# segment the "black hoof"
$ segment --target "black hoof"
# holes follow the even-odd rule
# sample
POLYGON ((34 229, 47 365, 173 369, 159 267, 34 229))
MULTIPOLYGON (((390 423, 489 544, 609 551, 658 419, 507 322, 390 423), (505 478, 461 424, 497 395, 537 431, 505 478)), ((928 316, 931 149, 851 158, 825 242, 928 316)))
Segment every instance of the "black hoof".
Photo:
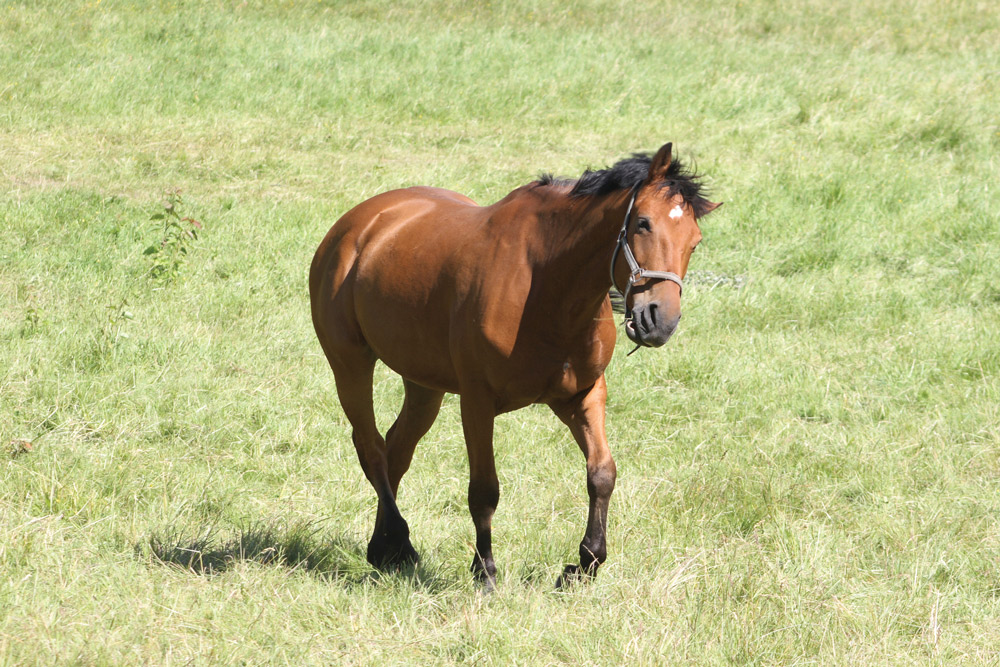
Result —
POLYGON ((579 565, 567 565, 564 569, 563 573, 558 577, 555 586, 556 589, 564 589, 579 581, 581 577, 579 565))
POLYGON ((476 580, 479 585, 479 592, 483 594, 492 594, 496 589, 496 581, 495 577, 483 575, 485 576, 477 576, 476 580))
POLYGON ((571 564, 566 566, 562 574, 558 578, 555 585, 556 589, 563 589, 580 582, 588 581, 594 578, 597 567, 585 568, 580 565, 571 564))
POLYGON ((367 560, 373 566, 381 570, 388 571, 397 570, 414 565, 419 561, 419 556, 407 537, 400 541, 390 541, 386 539, 373 540, 369 543, 367 551, 367 560))

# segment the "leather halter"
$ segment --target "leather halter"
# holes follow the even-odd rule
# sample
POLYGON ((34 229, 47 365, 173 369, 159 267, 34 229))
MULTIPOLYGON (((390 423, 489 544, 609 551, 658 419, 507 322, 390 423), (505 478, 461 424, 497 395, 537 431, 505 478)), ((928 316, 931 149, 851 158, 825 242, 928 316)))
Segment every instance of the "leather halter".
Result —
POLYGON ((611 260, 610 271, 612 286, 623 296, 626 310, 626 320, 631 319, 631 310, 628 305, 628 297, 636 282, 643 279, 653 279, 668 280, 676 283, 682 293, 683 283, 681 277, 674 272, 648 270, 640 267, 627 240, 627 229, 634 203, 643 183, 639 183, 633 188, 624 219, 611 260), (619 253, 624 254, 625 259, 629 266, 630 272, 625 290, 619 289, 615 282, 615 271, 616 261, 619 253))

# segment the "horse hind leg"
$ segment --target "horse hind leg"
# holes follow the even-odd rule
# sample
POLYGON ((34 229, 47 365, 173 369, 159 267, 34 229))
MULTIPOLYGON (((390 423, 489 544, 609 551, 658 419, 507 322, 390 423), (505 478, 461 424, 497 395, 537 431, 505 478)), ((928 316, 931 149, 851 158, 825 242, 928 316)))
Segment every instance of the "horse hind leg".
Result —
POLYGON ((373 377, 375 358, 370 349, 366 348, 353 354, 327 354, 335 376, 338 395, 344 412, 352 426, 352 438, 362 469, 377 493, 379 509, 374 532, 367 548, 367 559, 374 567, 391 568, 414 563, 420 558, 409 540, 409 528, 399 511, 395 501, 395 489, 389 475, 389 459, 385 441, 377 430, 372 399, 373 377))
POLYGON ((404 379, 404 400, 400 413, 386 436, 389 481, 394 497, 398 494, 398 487, 401 479, 410 466, 416 445, 432 426, 439 412, 444 392, 427 388, 404 379))
MULTIPOLYGON (((416 445, 432 426, 438 414, 444 393, 421 386, 404 379, 404 401, 399 415, 387 433, 385 437, 388 480, 393 499, 397 498, 400 481, 410 466, 416 445)), ((392 521, 393 509, 380 500, 373 541, 381 538, 387 541, 387 550, 392 551, 392 521)))

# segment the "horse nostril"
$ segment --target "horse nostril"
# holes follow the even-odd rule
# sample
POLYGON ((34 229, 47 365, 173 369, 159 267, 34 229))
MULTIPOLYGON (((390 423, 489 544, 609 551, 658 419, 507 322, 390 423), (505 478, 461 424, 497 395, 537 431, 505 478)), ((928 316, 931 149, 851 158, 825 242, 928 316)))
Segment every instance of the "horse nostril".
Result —
POLYGON ((657 315, 658 307, 655 303, 651 303, 648 307, 649 319, 650 324, 650 328, 658 328, 658 319, 657 315))
POLYGON ((636 311, 638 328, 644 333, 646 333, 649 331, 647 318, 647 313, 645 308, 636 311))

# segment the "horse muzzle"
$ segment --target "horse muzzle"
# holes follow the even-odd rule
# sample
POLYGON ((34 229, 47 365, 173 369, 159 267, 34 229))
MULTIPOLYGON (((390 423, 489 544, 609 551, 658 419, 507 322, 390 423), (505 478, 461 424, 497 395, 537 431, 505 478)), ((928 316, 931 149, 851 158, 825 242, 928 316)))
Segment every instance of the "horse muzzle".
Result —
POLYGON ((671 317, 664 317, 662 310, 655 302, 635 306, 625 321, 624 325, 626 334, 630 340, 640 346, 659 347, 665 344, 673 334, 681 318, 680 312, 671 317))

